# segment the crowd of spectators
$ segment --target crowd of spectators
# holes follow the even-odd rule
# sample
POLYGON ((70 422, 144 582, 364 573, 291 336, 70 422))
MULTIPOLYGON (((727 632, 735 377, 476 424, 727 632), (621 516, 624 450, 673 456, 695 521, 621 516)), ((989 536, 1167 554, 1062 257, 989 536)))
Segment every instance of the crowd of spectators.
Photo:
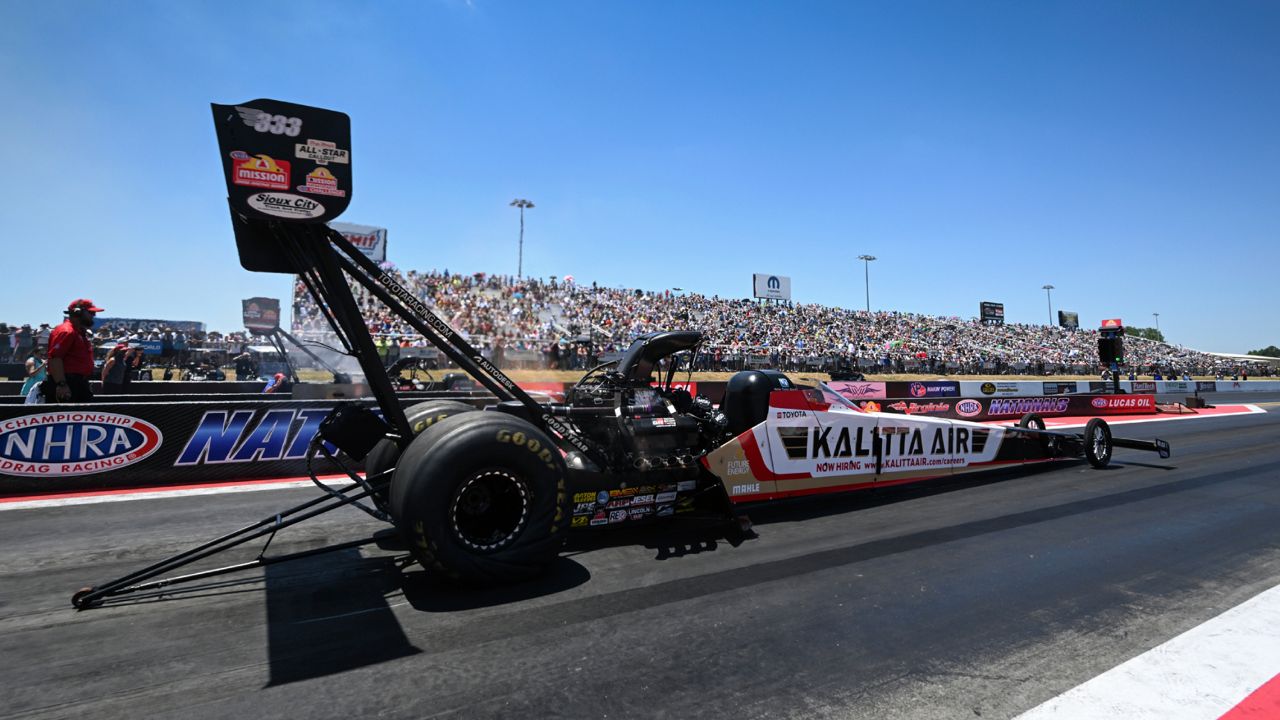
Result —
MULTIPOLYGON (((661 330, 700 329, 706 336, 696 367, 708 371, 766 367, 790 371, 959 374, 1098 374, 1097 331, 1025 324, 985 325, 974 319, 885 311, 868 312, 821 305, 734 299, 668 290, 656 292, 578 284, 571 277, 546 279, 483 274, 460 275, 447 271, 401 272, 388 264, 383 268, 500 366, 581 369, 618 356, 638 335, 661 330)), ((121 345, 146 346, 150 365, 183 366, 198 362, 224 364, 254 342, 249 332, 188 331, 162 324, 124 324, 108 322, 94 326, 93 341, 101 356, 121 345)), ((1275 373, 1274 365, 1241 361, 1129 335, 1125 340, 1127 371, 1144 376, 1267 376, 1275 373)), ((353 284, 353 293, 376 343, 389 362, 405 348, 427 348, 429 342, 362 287, 353 284)), ((36 348, 47 345, 51 325, 0 323, 0 362, 23 362, 36 348)), ((293 295, 292 333, 304 339, 335 344, 327 322, 300 282, 293 295)))
MULTIPOLYGON (((401 283, 490 357, 561 368, 583 368, 598 359, 615 357, 639 335, 660 330, 697 329, 707 334, 697 364, 702 370, 734 370, 746 367, 771 367, 789 371, 925 372, 943 374, 1097 374, 1097 331, 1024 324, 984 325, 979 320, 888 311, 867 312, 814 304, 763 302, 665 290, 657 292, 577 284, 570 278, 518 278, 503 275, 402 272, 387 264, 386 269, 401 283)), ((1125 339, 1128 368, 1139 374, 1177 378, 1188 374, 1221 376, 1266 375, 1275 372, 1269 364, 1245 362, 1132 336, 1125 339)), ((427 341, 357 284, 352 287, 369 329, 381 345, 424 347, 427 341)), ((300 282, 293 293, 294 334, 320 336, 328 330, 321 314, 300 282)))

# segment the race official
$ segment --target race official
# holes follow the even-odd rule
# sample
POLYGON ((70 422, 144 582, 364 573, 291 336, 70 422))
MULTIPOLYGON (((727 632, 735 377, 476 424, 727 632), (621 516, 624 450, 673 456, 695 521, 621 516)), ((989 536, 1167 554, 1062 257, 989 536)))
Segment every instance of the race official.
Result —
POLYGON ((77 299, 70 304, 65 312, 67 319, 51 331, 47 363, 49 376, 45 384, 45 397, 47 403, 64 402, 89 402, 93 397, 89 382, 94 370, 93 349, 89 331, 93 326, 96 313, 103 311, 89 299, 77 299))

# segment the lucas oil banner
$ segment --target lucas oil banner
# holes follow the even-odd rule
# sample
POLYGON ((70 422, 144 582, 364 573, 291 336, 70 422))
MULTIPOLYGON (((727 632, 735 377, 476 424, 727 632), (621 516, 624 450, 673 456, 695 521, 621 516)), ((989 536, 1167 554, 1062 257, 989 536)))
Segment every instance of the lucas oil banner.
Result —
MULTIPOLYGON (((338 402, 333 400, 297 401, 263 401, 256 400, 171 403, 133 403, 54 406, 0 405, 0 496, 70 490, 131 487, 307 476, 306 451, 322 420, 338 402)), ((316 461, 319 474, 341 473, 340 469, 321 458, 316 461)), ((405 399, 406 405, 422 401, 405 399)))
POLYGON ((1152 414, 1157 412, 1154 395, 1095 395, 1077 394, 1013 398, 1000 397, 884 400, 859 402, 860 407, 873 402, 871 409, 886 412, 977 421, 994 420, 1018 421, 1025 414, 1032 413, 1047 417, 1068 417, 1137 414, 1152 414))

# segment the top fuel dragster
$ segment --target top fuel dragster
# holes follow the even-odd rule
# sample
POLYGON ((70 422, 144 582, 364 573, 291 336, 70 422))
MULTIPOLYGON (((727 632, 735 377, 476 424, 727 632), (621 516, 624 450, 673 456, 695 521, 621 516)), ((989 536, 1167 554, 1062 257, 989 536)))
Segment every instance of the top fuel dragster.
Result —
POLYGON ((720 407, 679 387, 675 373, 692 365, 703 338, 696 330, 655 333, 637 338, 620 360, 592 369, 557 403, 538 403, 385 270, 325 224, 344 211, 353 193, 349 118, 342 113, 262 98, 234 106, 212 105, 241 265, 252 271, 294 273, 305 284, 347 351, 359 361, 382 415, 357 404, 341 405, 325 420, 308 456, 338 463, 353 482, 338 489, 317 480, 322 496, 116 580, 80 590, 72 601, 81 610, 116 596, 372 542, 369 538, 290 555, 260 556, 254 561, 156 580, 175 569, 277 531, 326 511, 349 504, 394 525, 416 560, 429 570, 465 583, 515 582, 539 573, 556 558, 569 529, 624 526, 670 516, 711 514, 740 529, 746 525, 735 509, 743 503, 917 481, 1005 465, 1085 457, 1093 466, 1106 466, 1115 446, 1170 454, 1167 442, 1113 439, 1105 422, 1094 418, 1081 433, 1049 431, 1039 417, 1028 414, 1016 427, 864 411, 824 385, 797 387, 779 371, 744 371, 732 376, 720 407), (360 284, 499 399, 485 411, 454 400, 431 400, 402 410, 348 284, 360 284), (348 460, 365 461, 364 474, 350 470, 348 460))

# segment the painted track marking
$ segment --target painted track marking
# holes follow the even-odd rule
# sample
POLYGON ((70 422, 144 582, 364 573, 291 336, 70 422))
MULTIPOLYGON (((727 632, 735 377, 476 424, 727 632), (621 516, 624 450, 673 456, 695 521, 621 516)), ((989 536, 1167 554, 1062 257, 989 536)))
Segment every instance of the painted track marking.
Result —
POLYGON ((1153 719, 1170 720, 1213 720, 1217 718, 1276 718, 1280 696, 1280 589, 1279 585, 1154 648, 1018 716, 1019 720, 1069 719, 1074 720, 1153 719), (1261 714, 1245 714, 1252 708, 1262 708, 1261 714))

